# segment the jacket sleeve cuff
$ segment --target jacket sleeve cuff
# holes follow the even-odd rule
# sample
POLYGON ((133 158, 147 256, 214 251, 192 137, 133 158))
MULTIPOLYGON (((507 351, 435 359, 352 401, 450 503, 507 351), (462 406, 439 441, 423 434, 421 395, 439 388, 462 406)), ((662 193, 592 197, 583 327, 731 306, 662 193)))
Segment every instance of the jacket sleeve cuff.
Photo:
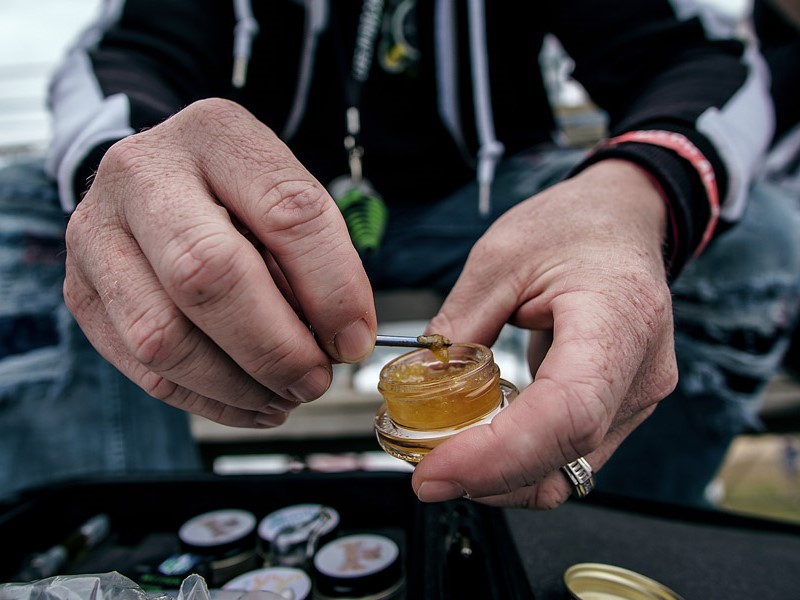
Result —
POLYGON ((89 189, 101 160, 108 149, 118 140, 110 140, 97 145, 91 149, 85 157, 80 162, 77 166, 74 172, 72 182, 73 196, 77 205, 89 189))
POLYGON ((713 236, 719 220, 719 191, 714 171, 709 161, 687 137, 671 131, 646 130, 628 132, 601 142, 574 171, 573 175, 602 160, 614 158, 627 160, 642 167, 653 179, 662 192, 667 206, 669 220, 664 243, 664 258, 670 280, 674 280, 688 263, 700 254, 713 236))

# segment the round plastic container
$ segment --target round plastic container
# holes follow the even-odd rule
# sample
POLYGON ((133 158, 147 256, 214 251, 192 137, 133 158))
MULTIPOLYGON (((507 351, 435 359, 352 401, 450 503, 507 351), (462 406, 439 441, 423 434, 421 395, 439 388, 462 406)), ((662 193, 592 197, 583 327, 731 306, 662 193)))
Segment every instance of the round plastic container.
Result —
POLYGON ((291 600, 308 600, 311 596, 312 584, 309 575, 301 569, 286 567, 269 567, 248 572, 233 579, 224 585, 222 589, 250 592, 258 591, 263 592, 272 592, 282 598, 291 598, 291 600))
POLYGON ((340 519, 339 513, 333 508, 321 504, 308 503, 293 505, 274 511, 263 518, 258 526, 259 551, 267 565, 298 566, 307 562, 318 547, 330 539, 337 529, 340 519))
POLYGON ((349 535, 338 538, 321 547, 313 558, 314 600, 348 599, 353 600, 395 600, 403 597, 405 582, 401 557, 398 545, 388 537, 367 533, 349 535))
POLYGON ((228 580, 257 566, 256 545, 256 517, 248 511, 236 509, 223 509, 197 515, 183 524, 178 533, 184 551, 201 556, 208 562, 213 585, 220 585, 228 580))

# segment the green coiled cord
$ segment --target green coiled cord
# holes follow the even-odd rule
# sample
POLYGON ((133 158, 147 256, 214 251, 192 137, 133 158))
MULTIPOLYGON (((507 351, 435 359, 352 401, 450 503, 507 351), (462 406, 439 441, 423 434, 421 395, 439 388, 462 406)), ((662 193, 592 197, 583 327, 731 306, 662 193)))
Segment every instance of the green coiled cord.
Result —
POLYGON ((388 210, 383 200, 374 193, 359 187, 353 187, 340 196, 336 198, 336 202, 345 220, 354 247, 360 252, 369 252, 377 250, 380 245, 385 231, 388 218, 388 210))

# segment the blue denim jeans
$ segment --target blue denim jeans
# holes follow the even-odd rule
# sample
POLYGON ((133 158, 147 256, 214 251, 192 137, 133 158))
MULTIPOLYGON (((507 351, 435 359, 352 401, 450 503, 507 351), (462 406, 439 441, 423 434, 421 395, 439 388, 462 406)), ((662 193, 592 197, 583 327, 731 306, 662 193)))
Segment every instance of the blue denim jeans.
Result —
POLYGON ((146 395, 94 351, 65 307, 62 295, 65 251, 64 232, 66 221, 60 208, 55 187, 45 175, 40 161, 27 161, 0 168, 0 499, 10 499, 15 492, 35 485, 85 475, 194 470, 200 467, 199 454, 190 432, 186 414, 146 395))
POLYGON ((717 472, 735 435, 760 431, 761 427, 757 414, 766 385, 779 368, 790 343, 800 300, 800 214, 796 198, 780 187, 761 181, 752 187, 747 211, 739 225, 719 235, 698 260, 688 266, 672 285, 676 352, 680 380, 674 393, 659 404, 654 414, 631 434, 600 473, 597 488, 630 496, 700 505, 708 503, 704 491, 717 472))

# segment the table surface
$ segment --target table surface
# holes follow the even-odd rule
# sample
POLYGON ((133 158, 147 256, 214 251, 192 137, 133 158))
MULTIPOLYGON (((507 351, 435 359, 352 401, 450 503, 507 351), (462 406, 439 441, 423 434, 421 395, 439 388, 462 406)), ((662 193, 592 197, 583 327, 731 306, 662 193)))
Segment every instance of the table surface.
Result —
POLYGON ((564 599, 567 591, 562 577, 567 568, 575 563, 593 562, 610 564, 629 569, 659 581, 686 599, 800 599, 800 526, 703 511, 686 511, 677 508, 649 506, 642 512, 608 502, 592 503, 571 500, 554 511, 537 512, 520 509, 506 509, 506 518, 536 600, 564 599))

